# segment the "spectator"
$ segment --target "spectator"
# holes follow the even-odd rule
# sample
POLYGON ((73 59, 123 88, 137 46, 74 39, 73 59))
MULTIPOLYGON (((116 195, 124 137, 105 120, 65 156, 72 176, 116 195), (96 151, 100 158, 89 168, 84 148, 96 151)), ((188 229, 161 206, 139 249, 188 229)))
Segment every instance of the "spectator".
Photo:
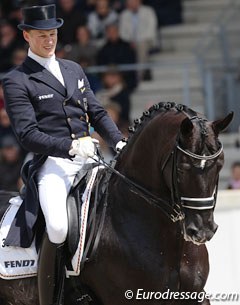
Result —
POLYGON ((78 7, 88 15, 91 12, 95 10, 95 8, 96 2, 99 0, 78 0, 78 7))
POLYGON ((110 103, 110 102, 114 102, 118 104, 120 107, 121 111, 120 120, 120 124, 121 124, 125 125, 129 123, 130 103, 130 95, 128 90, 127 90, 122 77, 122 74, 115 69, 113 67, 103 74, 103 83, 104 89, 100 90, 97 94, 97 96, 104 106, 110 103))
POLYGON ((88 17, 88 27, 90 31, 92 38, 101 42, 103 41, 105 34, 105 32, 106 26, 117 21, 118 20, 118 16, 116 12, 115 11, 110 9, 109 2, 108 0, 98 0, 96 3, 96 7, 94 12, 90 13, 88 17))
POLYGON ((0 72, 5 72, 9 70, 12 66, 11 59, 12 61, 12 56, 15 49, 20 46, 20 43, 17 38, 17 31, 15 27, 9 22, 5 21, 1 23, 0 28, 0 59, 1 57, 0 66, 0 72))
POLYGON ((14 50, 12 58, 12 62, 11 63, 13 67, 15 67, 21 65, 25 59, 27 55, 27 52, 25 48, 18 48, 14 50))
MULTIPOLYGON (((129 136, 128 128, 129 126, 129 122, 123 122, 121 118, 121 108, 119 104, 113 101, 105 105, 105 109, 108 113, 109 115, 118 127, 124 136, 124 137, 128 138, 129 136)), ((115 154, 114 150, 113 152, 112 150, 113 155, 115 154)))
MULTIPOLYGON (((7 19, 12 21, 13 22, 16 27, 18 23, 21 22, 22 18, 22 14, 20 2, 19 4, 17 0, 12 7, 12 9, 8 15, 7 19)), ((21 37, 21 35, 18 36, 21 37)), ((20 32, 19 33, 20 35, 20 32)))
MULTIPOLYGON (((78 0, 78 7, 79 7, 83 10, 87 12, 87 14, 95 10, 96 4, 99 1, 97 0, 78 0)), ((118 12, 122 11, 125 6, 125 0, 109 0, 109 4, 111 8, 118 12)))
MULTIPOLYGON (((136 48, 138 61, 140 63, 146 63, 149 59, 148 55, 151 48, 156 45, 157 31, 157 19, 154 10, 150 7, 143 5, 141 0, 127 0, 126 4, 127 8, 121 13, 120 20, 120 34, 121 38, 131 43, 136 48)), ((144 76, 140 73, 140 79, 144 76)))
MULTIPOLYGON (((121 129, 120 117, 121 113, 121 108, 118 103, 112 102, 108 102, 110 103, 106 103, 104 107, 108 114, 121 131, 127 137, 126 133, 121 129)), ((107 144, 98 133, 94 131, 92 135, 92 137, 98 140, 101 148, 101 152, 106 162, 110 162, 115 154, 115 153, 107 144)))
MULTIPOLYGON (((136 53, 133 47, 127 42, 120 38, 117 23, 111 24, 106 27, 106 38, 107 40, 103 47, 98 51, 97 61, 98 65, 110 65, 127 64, 136 63, 136 53)), ((137 76, 135 71, 128 71, 123 74, 127 87, 131 92, 137 85, 137 76)))
POLYGON ((18 30, 17 27, 18 24, 21 23, 23 17, 22 15, 22 11, 21 9, 22 5, 21 5, 19 0, 13 0, 12 9, 8 15, 7 20, 9 20, 14 27, 16 29, 17 29, 17 32, 16 40, 18 41, 19 45, 24 46, 26 42, 25 41, 23 38, 22 34, 20 30, 18 30))
POLYGON ((120 13, 125 7, 125 0, 110 0, 110 5, 116 12, 120 13))
POLYGON ((0 7, 2 14, 4 18, 10 19, 12 14, 15 10, 15 9, 19 8, 19 4, 18 2, 20 1, 12 0, 1 0, 0 3, 0 7))
POLYGON ((234 162, 231 167, 231 176, 229 182, 228 189, 240 189, 240 162, 238 161, 236 162, 234 162))
POLYGON ((76 39, 75 34, 76 30, 79 25, 83 25, 86 23, 86 19, 84 15, 81 11, 77 9, 76 5, 75 0, 59 0, 58 3, 58 10, 57 14, 59 17, 64 19, 64 27, 62 27, 58 29, 59 33, 59 42, 60 42, 65 45, 70 44, 76 42, 76 39))
POLYGON ((95 46, 91 40, 90 39, 90 34, 89 29, 85 26, 78 26, 76 32, 76 37, 77 43, 73 44, 70 48, 69 53, 68 51, 67 58, 68 58, 76 62, 78 62, 79 58, 83 57, 87 60, 89 65, 94 65, 95 63, 96 55, 97 51, 95 46))
POLYGON ((65 59, 67 56, 67 52, 66 50, 71 46, 69 45, 65 46, 61 43, 57 43, 55 54, 57 58, 65 59))
POLYGON ((0 174, 0 190, 13 191, 17 191, 21 189, 22 183, 20 177, 20 173, 23 160, 20 148, 15 138, 11 136, 6 136, 2 139, 0 148, 1 148, 0 174))
POLYGON ((77 62, 79 63, 81 67, 85 70, 86 68, 86 71, 85 72, 91 87, 92 91, 95 93, 101 89, 102 89, 102 85, 98 75, 95 73, 89 73, 87 70, 87 69, 90 65, 89 58, 81 57, 80 57, 77 62))
POLYGON ((105 108, 105 109, 108 113, 109 115, 118 127, 120 128, 121 122, 120 124, 121 112, 121 108, 119 104, 114 102, 110 102, 106 104, 104 108, 105 108))

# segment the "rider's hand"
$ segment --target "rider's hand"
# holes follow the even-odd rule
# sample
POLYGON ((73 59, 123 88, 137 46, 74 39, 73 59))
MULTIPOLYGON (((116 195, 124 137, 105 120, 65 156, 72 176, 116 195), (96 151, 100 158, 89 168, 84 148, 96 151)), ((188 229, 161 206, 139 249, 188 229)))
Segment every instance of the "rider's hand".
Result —
POLYGON ((116 151, 119 152, 122 150, 127 143, 126 140, 120 140, 116 145, 116 151))
POLYGON ((89 136, 85 137, 83 137, 72 141, 72 145, 69 152, 69 155, 73 156, 78 155, 84 158, 92 157, 95 155, 96 149, 95 144, 93 143, 97 143, 99 142, 95 139, 93 139, 89 136))

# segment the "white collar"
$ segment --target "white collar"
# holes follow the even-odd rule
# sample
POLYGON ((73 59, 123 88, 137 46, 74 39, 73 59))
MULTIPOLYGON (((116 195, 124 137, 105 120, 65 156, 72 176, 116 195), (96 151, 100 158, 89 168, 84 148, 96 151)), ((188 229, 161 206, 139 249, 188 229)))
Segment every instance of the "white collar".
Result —
POLYGON ((56 62, 55 54, 54 54, 49 58, 47 58, 41 57, 32 52, 30 48, 28 50, 28 56, 37 62, 44 67, 49 67, 51 64, 52 63, 56 62))

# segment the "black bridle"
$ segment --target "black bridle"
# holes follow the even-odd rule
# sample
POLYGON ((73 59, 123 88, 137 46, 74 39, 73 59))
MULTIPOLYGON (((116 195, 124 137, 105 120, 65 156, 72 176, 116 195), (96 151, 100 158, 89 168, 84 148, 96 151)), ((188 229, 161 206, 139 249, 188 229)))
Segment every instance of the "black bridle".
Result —
MULTIPOLYGON (((178 153, 180 152, 186 155, 190 158, 206 162, 210 160, 214 160, 220 156, 223 150, 222 144, 220 144, 220 147, 217 152, 211 155, 200 155, 193 153, 188 150, 184 150, 177 141, 174 150, 172 154, 173 155, 172 172, 172 183, 171 194, 172 202, 177 203, 182 207, 189 209, 199 210, 203 210, 214 209, 216 204, 216 200, 218 187, 218 183, 219 177, 217 180, 213 193, 211 197, 205 197, 201 198, 191 197, 180 196, 179 192, 178 181, 178 153)), ((204 171, 205 163, 202 169, 204 171)))
MULTIPOLYGON (((179 134, 173 149, 162 166, 162 173, 172 158, 171 172, 172 178, 171 197, 171 201, 165 200, 159 197, 147 189, 126 176, 115 169, 115 166, 120 153, 117 154, 110 164, 104 161, 98 146, 97 147, 97 152, 95 156, 97 160, 93 157, 92 159, 100 165, 103 165, 107 170, 107 178, 104 183, 105 187, 103 187, 104 191, 103 209, 100 217, 98 230, 95 239, 93 239, 95 228, 95 219, 90 234, 91 238, 89 239, 84 252, 81 266, 81 270, 84 266, 85 262, 92 260, 97 249, 104 224, 108 203, 108 190, 109 182, 113 173, 130 187, 130 191, 143 199, 150 204, 161 210, 162 213, 174 223, 183 221, 185 217, 183 210, 183 208, 198 210, 215 209, 218 184, 218 178, 214 191, 213 196, 205 198, 196 198, 182 197, 179 195, 178 178, 178 161, 179 153, 185 154, 189 158, 200 160, 204 162, 218 158, 221 154, 223 150, 222 144, 220 142, 220 147, 217 152, 211 155, 199 155, 181 147, 179 141, 179 134)), ((194 116, 189 120, 198 120, 201 132, 204 137, 208 135, 204 123, 204 119, 194 116)), ((96 216, 97 200, 97 196, 96 195, 94 204, 95 208, 93 208, 94 212, 89 218, 93 220, 96 216)))
POLYGON ((102 165, 109 170, 109 171, 117 176, 128 185, 130 186, 130 191, 142 198, 147 202, 156 207, 161 209, 162 212, 169 218, 174 222, 179 221, 177 220, 182 220, 184 217, 181 212, 181 208, 177 204, 173 206, 170 201, 165 200, 159 197, 147 189, 126 176, 115 169, 113 165, 106 162, 104 160, 101 156, 97 155, 98 161, 94 158, 92 159, 96 162, 100 162, 98 163, 102 165))
MULTIPOLYGON (((210 197, 201 198, 187 197, 180 197, 182 206, 189 209, 203 210, 215 208, 217 191, 218 187, 218 179, 212 196, 210 197)), ((214 154, 205 156, 206 155, 199 155, 183 149, 178 145, 177 144, 177 149, 179 150, 186 155, 191 158, 203 161, 202 170, 203 170, 205 166, 205 162, 210 161, 208 160, 213 160, 220 156, 220 155, 223 151, 223 146, 220 142, 220 147, 218 151, 214 154)))
MULTIPOLYGON (((171 197, 171 201, 164 200, 148 190, 144 187, 140 185, 117 170, 110 164, 106 163, 100 154, 97 155, 98 160, 92 158, 97 162, 103 165, 112 173, 113 173, 123 180, 126 184, 130 186, 130 191, 134 193, 145 200, 145 201, 158 208, 173 222, 182 221, 185 217, 183 212, 182 207, 190 209, 198 209, 196 210, 210 209, 214 208, 216 203, 216 198, 218 183, 218 179, 214 191, 213 196, 205 198, 198 198, 182 197, 179 195, 178 184, 178 175, 177 171, 178 167, 178 156, 179 152, 184 154, 191 158, 203 161, 213 160, 220 156, 223 150, 222 144, 220 142, 220 147, 218 151, 211 155, 199 155, 192 152, 184 149, 180 146, 179 141, 179 136, 177 136, 177 140, 173 149, 164 163, 162 169, 162 173, 172 157, 172 178, 171 197)), ((203 123, 204 119, 195 116, 189 119, 192 120, 197 120, 199 123, 201 129, 201 133, 205 136, 207 136, 206 130, 203 123)))
MULTIPOLYGON (((216 204, 218 185, 219 177, 218 175, 217 180, 212 196, 210 197, 205 197, 201 198, 180 196, 178 190, 178 185, 176 181, 177 179, 177 170, 178 166, 177 159, 177 151, 181 152, 190 158, 201 161, 200 166, 201 169, 204 170, 206 162, 211 160, 215 160, 217 158, 222 154, 223 150, 223 146, 219 141, 219 147, 218 151, 210 155, 202 155, 196 154, 188 150, 181 147, 179 141, 179 134, 177 140, 175 147, 175 156, 173 157, 175 165, 173 163, 172 173, 173 171, 173 185, 174 187, 172 196, 176 196, 171 199, 175 200, 174 199, 181 203, 181 206, 188 209, 201 210, 214 209, 216 204)), ((185 113, 186 115, 191 121, 196 120, 198 123, 200 128, 200 132, 202 136, 202 142, 205 143, 205 138, 208 137, 207 129, 205 124, 207 121, 207 119, 196 116, 190 117, 185 113)))

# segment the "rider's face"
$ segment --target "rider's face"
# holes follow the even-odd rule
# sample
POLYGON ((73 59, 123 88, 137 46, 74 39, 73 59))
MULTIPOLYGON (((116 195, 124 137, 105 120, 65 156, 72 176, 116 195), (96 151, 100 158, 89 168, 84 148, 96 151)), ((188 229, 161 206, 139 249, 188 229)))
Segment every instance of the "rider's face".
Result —
POLYGON ((35 30, 23 31, 23 35, 25 39, 29 44, 31 51, 37 55, 41 57, 48 58, 52 56, 55 52, 57 41, 57 29, 53 29, 49 30, 35 30))

